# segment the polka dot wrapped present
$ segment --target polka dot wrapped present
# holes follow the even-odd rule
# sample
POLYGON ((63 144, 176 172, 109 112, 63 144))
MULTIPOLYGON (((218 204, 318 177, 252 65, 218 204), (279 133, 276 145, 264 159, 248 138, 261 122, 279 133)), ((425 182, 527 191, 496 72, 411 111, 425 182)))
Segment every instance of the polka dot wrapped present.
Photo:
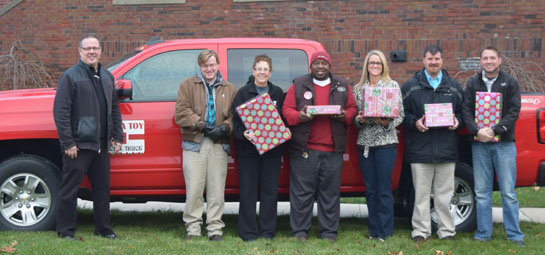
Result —
MULTIPOLYGON (((489 127, 491 128, 498 124, 501 118, 502 108, 502 94, 497 92, 487 92, 477 91, 475 99, 475 121, 479 129, 480 128, 489 127)), ((501 140, 498 134, 490 142, 498 142, 501 140)), ((479 141, 478 137, 474 136, 474 141, 479 141)))
POLYGON ((251 99, 237 107, 236 110, 247 130, 251 131, 255 134, 254 143, 259 154, 261 155, 287 141, 291 139, 291 137, 281 117, 268 93, 263 94, 251 99))

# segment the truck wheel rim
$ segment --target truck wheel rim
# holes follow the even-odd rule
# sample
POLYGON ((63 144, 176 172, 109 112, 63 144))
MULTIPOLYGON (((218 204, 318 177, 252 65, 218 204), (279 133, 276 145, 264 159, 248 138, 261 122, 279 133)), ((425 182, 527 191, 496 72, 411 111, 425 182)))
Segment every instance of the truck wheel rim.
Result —
POLYGON ((26 173, 10 176, 0 187, 0 211, 3 218, 13 225, 25 227, 35 225, 44 219, 51 208, 52 195, 48 186, 44 180, 35 175, 26 173))
MULTIPOLYGON (((467 182, 460 178, 455 177, 455 191, 452 198, 450 202, 450 210, 455 226, 464 222, 468 220, 475 206, 474 193, 471 187, 467 182)), ((433 202, 432 200, 430 214, 432 221, 437 223, 438 221, 437 213, 433 207, 433 202)), ((432 198, 433 200, 433 193, 432 198)))

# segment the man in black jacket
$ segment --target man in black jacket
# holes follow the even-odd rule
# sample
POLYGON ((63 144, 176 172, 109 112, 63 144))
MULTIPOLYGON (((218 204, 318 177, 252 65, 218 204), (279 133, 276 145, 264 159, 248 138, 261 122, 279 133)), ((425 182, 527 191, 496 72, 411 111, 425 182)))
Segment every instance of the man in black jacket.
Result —
POLYGON ((425 69, 419 72, 402 86, 402 90, 405 118, 403 122, 406 132, 406 160, 411 164, 413 183, 415 191, 415 202, 412 221, 413 230, 411 236, 415 242, 421 242, 427 239, 431 234, 430 207, 430 197, 433 186, 434 202, 434 207, 438 217, 438 235, 440 239, 453 240, 455 233, 455 227, 449 207, 454 190, 454 177, 455 163, 458 159, 457 136, 455 130, 459 127, 462 120, 461 114, 463 98, 463 93, 459 84, 453 79, 449 77, 446 71, 441 69, 442 65, 442 51, 440 47, 432 45, 425 48, 423 62, 425 69), (433 103, 452 103, 454 118, 454 126, 430 128, 426 127, 424 122, 425 116, 424 105, 433 103))
POLYGON ((95 235, 100 235, 106 238, 115 239, 116 235, 110 227, 110 186, 110 162, 108 153, 110 145, 114 154, 120 151, 123 138, 121 115, 112 74, 98 63, 102 52, 100 43, 96 35, 89 34, 84 36, 80 41, 79 52, 81 60, 75 65, 66 71, 59 79, 53 112, 63 156, 63 167, 62 180, 58 196, 58 202, 57 235, 62 238, 75 240, 74 234, 76 229, 77 203, 77 192, 86 172, 91 183, 94 213, 95 235))
MULTIPOLYGON (((499 51, 493 47, 486 47, 481 53, 480 63, 482 68, 481 72, 470 79, 465 90, 465 100, 463 106, 463 116, 469 132, 477 137, 479 141, 472 144, 472 152, 477 210, 477 231, 473 239, 481 241, 489 241, 492 234, 492 208, 491 201, 495 171, 501 192, 502 200, 504 225, 508 239, 517 245, 524 246, 524 237, 519 224, 519 204, 514 190, 516 177, 515 123, 519 116, 521 105, 520 89, 516 79, 499 69, 502 61, 499 51), (476 92, 500 92, 502 98, 499 122, 492 127, 478 127, 475 121, 476 92), (493 138, 499 135, 499 142, 494 142, 493 138)), ((483 116, 488 115, 489 111, 483 112, 483 116)))

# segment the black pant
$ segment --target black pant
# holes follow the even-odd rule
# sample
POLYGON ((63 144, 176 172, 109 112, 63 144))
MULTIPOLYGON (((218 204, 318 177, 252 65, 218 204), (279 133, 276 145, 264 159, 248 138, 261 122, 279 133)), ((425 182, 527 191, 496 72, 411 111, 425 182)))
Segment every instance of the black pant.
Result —
POLYGON ((238 167, 240 191, 239 220, 238 219, 239 235, 243 240, 256 240, 258 237, 271 238, 275 236, 277 220, 277 210, 278 188, 279 176, 281 165, 281 156, 263 157, 258 157, 238 156, 238 167), (258 196, 260 201, 259 218, 259 226, 256 222, 256 204, 258 196))
POLYGON ((95 233, 105 235, 114 233, 110 226, 110 162, 107 147, 107 143, 103 140, 101 143, 101 152, 83 149, 79 150, 76 159, 70 159, 67 155, 63 154, 63 177, 58 196, 57 233, 61 235, 74 235, 76 229, 77 207, 77 197, 78 191, 86 172, 91 184, 93 200, 93 217, 95 225, 95 233))
POLYGON ((292 236, 298 237, 301 236, 307 237, 311 226, 312 214, 315 198, 318 203, 318 216, 319 232, 320 238, 336 237, 339 224, 340 208, 340 196, 341 176, 343 165, 343 153, 327 152, 308 150, 308 158, 302 157, 301 151, 295 150, 290 151, 290 184, 289 188, 290 192, 290 224, 292 231, 292 236))

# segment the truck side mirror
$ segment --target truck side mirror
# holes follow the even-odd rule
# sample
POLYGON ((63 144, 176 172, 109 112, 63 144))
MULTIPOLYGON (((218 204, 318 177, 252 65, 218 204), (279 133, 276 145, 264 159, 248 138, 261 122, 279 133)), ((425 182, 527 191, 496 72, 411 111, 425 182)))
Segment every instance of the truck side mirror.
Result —
POLYGON ((120 79, 115 82, 115 85, 117 92, 119 100, 125 99, 128 98, 132 99, 132 90, 133 92, 131 81, 126 79, 120 79))

